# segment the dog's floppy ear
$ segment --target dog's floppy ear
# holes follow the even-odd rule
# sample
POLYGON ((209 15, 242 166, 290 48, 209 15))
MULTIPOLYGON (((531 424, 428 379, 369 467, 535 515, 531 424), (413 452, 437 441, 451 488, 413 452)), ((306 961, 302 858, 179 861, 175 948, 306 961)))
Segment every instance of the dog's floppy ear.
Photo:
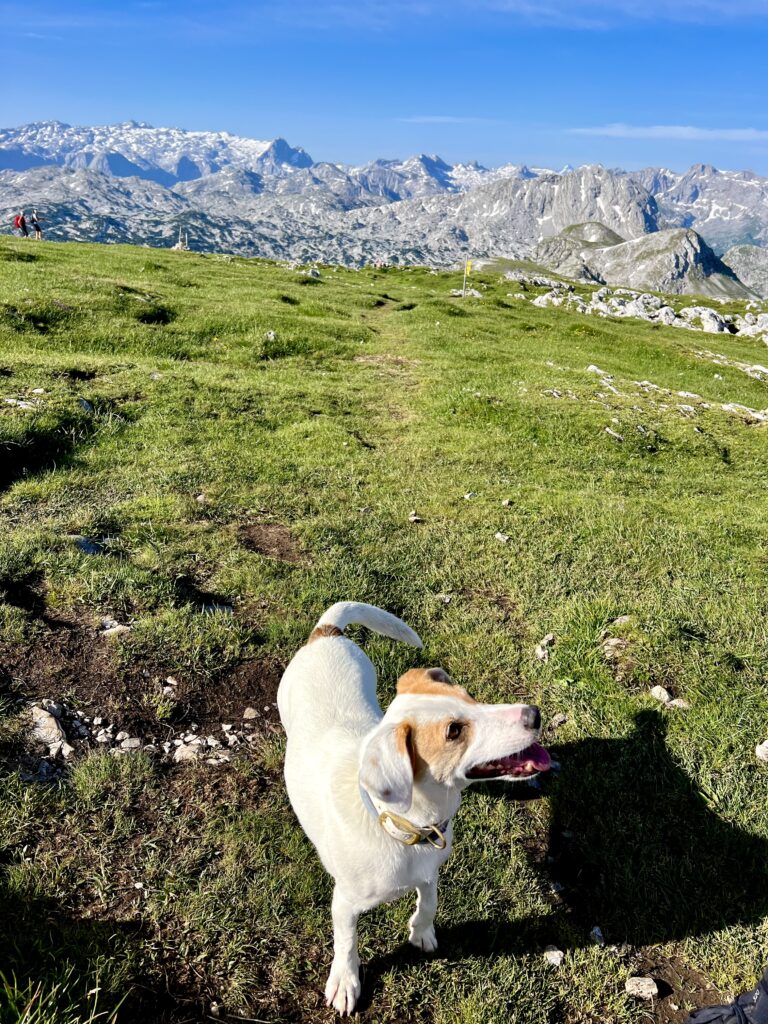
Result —
POLYGON ((392 807, 397 812, 404 813, 411 807, 414 769, 413 764, 412 727, 407 721, 393 725, 384 724, 377 729, 366 744, 362 757, 359 777, 362 785, 374 798, 392 807))

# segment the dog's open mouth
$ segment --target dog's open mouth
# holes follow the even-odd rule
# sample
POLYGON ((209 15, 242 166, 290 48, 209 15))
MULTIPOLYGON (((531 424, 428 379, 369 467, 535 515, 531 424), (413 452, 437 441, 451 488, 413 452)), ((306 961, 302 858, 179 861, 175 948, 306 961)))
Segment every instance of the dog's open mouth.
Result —
POLYGON ((493 761, 476 765, 469 769, 466 773, 466 778, 479 779, 510 778, 521 779, 529 778, 549 769, 551 762, 550 755, 544 747, 537 743, 532 744, 518 753, 493 761))

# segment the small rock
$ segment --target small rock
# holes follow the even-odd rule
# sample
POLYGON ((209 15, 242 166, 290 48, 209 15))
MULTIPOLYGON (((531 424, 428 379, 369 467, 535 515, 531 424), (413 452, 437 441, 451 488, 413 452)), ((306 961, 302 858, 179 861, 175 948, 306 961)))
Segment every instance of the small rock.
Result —
POLYGON ((251 720, 260 717, 260 713, 256 709, 252 707, 247 707, 244 711, 242 716, 244 720, 251 720))
POLYGON ((136 750, 143 746, 142 740, 136 737, 130 737, 123 740, 120 745, 123 750, 136 750))
POLYGON ((75 748, 66 742, 62 742, 60 752, 64 758, 68 758, 72 756, 75 752, 75 748))
POLYGON ((220 741, 215 737, 209 734, 206 738, 207 747, 212 748, 217 748, 221 746, 220 741))
POLYGON ((646 1000, 651 1000, 657 997, 659 993, 657 984, 653 978, 647 977, 632 977, 627 979, 625 986, 626 993, 635 998, 646 1000))
POLYGON ((555 635, 551 633, 543 637, 536 646, 534 652, 536 659, 541 662, 546 664, 549 659, 549 648, 555 643, 555 635))
POLYGON ((175 689, 171 686, 167 685, 162 687, 162 691, 163 695, 175 697, 176 693, 175 689))
POLYGON ((121 749, 117 747, 112 747, 109 751, 110 756, 117 757, 123 757, 127 756, 127 751, 121 749))
POLYGON ((228 723, 222 723, 221 728, 223 732, 228 733, 233 729, 233 725, 228 723))
POLYGON ((512 500, 507 498, 502 500, 501 505, 504 507, 510 507, 514 504, 512 500))
POLYGON ((441 604, 447 605, 451 603, 452 599, 452 595, 444 593, 436 594, 436 598, 441 604))
POLYGON ((167 676, 165 681, 167 685, 174 687, 178 686, 178 682, 175 677, 171 676, 167 676))
POLYGON ((143 745, 142 749, 144 753, 151 755, 158 753, 158 747, 152 743, 143 745))
POLYGON ((150 379, 156 381, 162 379, 162 375, 158 372, 152 372, 150 375, 150 379))
POLYGON ((508 543, 511 538, 507 535, 499 531, 494 534, 495 539, 503 543, 508 543))
POLYGON ((107 637, 113 637, 125 634, 131 630, 131 627, 125 624, 117 624, 112 627, 103 630, 102 636, 107 637))
POLYGON ((45 394, 45 389, 43 388, 34 388, 36 389, 32 389, 31 393, 36 395, 45 394))
POLYGON ((92 555, 102 555, 106 554, 106 548, 100 543, 81 536, 77 536, 73 538, 78 549, 87 554, 92 555))
POLYGON ((205 494, 201 493, 195 496, 195 502, 202 504, 207 502, 207 498, 205 494))
POLYGON ((552 966, 556 968, 561 967, 565 959, 565 955, 563 951, 559 950, 556 946, 548 945, 545 950, 544 955, 545 960, 552 966))
POLYGON ((89 413, 93 413, 93 407, 91 403, 84 399, 80 397, 79 402, 81 407, 85 412, 89 413))
POLYGON ((99 716, 95 716, 93 719, 93 725, 96 726, 102 726, 104 722, 103 718, 99 716))
POLYGON ((689 710, 691 706, 689 702, 682 698, 675 698, 669 702, 669 706, 682 710, 689 710))
POLYGON ((465 501, 466 500, 470 500, 475 497, 477 496, 477 492, 470 492, 472 491, 468 492, 463 495, 465 501))
POLYGON ((599 926, 594 926, 590 932, 590 937, 593 943, 601 947, 605 946, 605 939, 601 929, 599 926))
POLYGON ((664 704, 671 704, 673 698, 671 692, 666 688, 660 685, 657 685, 652 688, 650 692, 654 699, 664 704))
POLYGON ((62 714, 63 708, 61 704, 59 704, 52 700, 48 699, 43 699, 41 703, 44 709, 56 718, 60 719, 62 714))
POLYGON ((568 722, 568 715, 564 713, 557 713, 552 719, 549 726, 553 729, 559 728, 568 722))
POLYGON ((757 758, 762 761, 768 762, 768 739, 755 748, 755 753, 757 758))
POLYGON ((624 439, 623 436, 618 433, 611 428, 606 426, 605 431, 608 435, 614 439, 619 442, 623 442, 624 439))
POLYGON ((32 737, 49 747, 57 743, 64 743, 67 738, 65 732, 55 716, 42 707, 35 705, 32 709, 32 737))
POLYGON ((130 734, 125 731, 119 731, 115 738, 118 743, 122 742, 124 740, 128 739, 130 734))
POLYGON ((408 514, 408 520, 412 523, 419 523, 423 522, 422 516, 421 518, 414 509, 408 514))
POLYGON ((199 748, 191 746, 181 745, 177 747, 172 759, 177 763, 191 761, 197 761, 200 757, 199 748))
POLYGON ((105 729, 101 729, 97 734, 95 738, 96 743, 103 744, 110 743, 112 739, 110 735, 105 729))

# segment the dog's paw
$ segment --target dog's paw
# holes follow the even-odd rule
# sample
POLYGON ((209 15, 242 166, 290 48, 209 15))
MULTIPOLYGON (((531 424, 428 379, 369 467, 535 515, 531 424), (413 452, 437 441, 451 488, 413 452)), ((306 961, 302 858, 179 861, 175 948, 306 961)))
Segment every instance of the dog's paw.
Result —
POLYGON ((326 1006, 332 1006, 342 1016, 351 1014, 359 997, 361 989, 358 969, 348 965, 338 967, 333 964, 326 986, 325 991, 326 1006))
POLYGON ((424 929, 417 929, 411 926, 409 937, 409 942, 417 948, 425 952, 431 953, 437 950, 438 945, 434 926, 432 925, 424 929))

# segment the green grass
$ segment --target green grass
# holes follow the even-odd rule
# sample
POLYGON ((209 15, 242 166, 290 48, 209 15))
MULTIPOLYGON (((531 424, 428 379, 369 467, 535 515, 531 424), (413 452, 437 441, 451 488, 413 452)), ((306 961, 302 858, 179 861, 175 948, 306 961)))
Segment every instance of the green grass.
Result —
POLYGON ((644 970, 668 981, 674 992, 654 1010, 659 1020, 681 1021, 688 1008, 749 985, 762 968, 768 936, 768 774, 752 751, 768 734, 766 430, 719 409, 724 402, 766 409, 768 385, 695 355, 706 348, 747 363, 766 361, 760 342, 587 317, 507 299, 516 286, 489 270, 472 277, 483 299, 451 299, 462 276, 415 269, 358 272, 324 268, 319 281, 265 262, 143 249, 5 241, 0 244, 0 396, 35 402, 34 409, 0 406, 0 1022, 201 1021, 214 1001, 234 1020, 328 1021, 320 995, 330 960, 329 881, 290 812, 280 777, 283 736, 274 724, 228 768, 171 766, 147 758, 81 754, 54 785, 25 783, 24 701, 45 695, 153 732, 225 720, 273 686, 323 609, 339 598, 369 601, 401 614, 426 639, 423 655, 367 636, 386 703, 399 673, 415 662, 442 665, 480 700, 509 700, 523 693, 569 721, 545 739, 563 765, 540 801, 516 801, 514 788, 475 787, 458 816, 456 850, 442 875, 436 958, 404 951, 410 898, 365 916, 361 930, 364 1021, 508 1024, 640 1021, 648 1015, 623 993, 628 974, 644 970), (284 526, 282 557, 268 557, 243 538, 284 526), (691 703, 688 711, 661 711, 647 691, 660 682, 691 703), (106 614, 133 623, 125 639, 100 641, 94 628, 106 614), (167 674, 177 677, 185 722, 160 694, 167 674), (606 632, 629 641, 618 666, 601 653, 606 632), (547 665, 536 662, 532 648, 549 631, 557 636, 547 665), (541 952, 551 942, 567 952, 562 969, 548 968, 541 952), (614 393, 586 368, 592 363, 613 375, 614 393), (83 552, 76 536, 100 542, 103 554, 83 552), (588 937, 597 923, 609 944, 601 950, 588 937), (647 379, 671 393, 645 392, 635 383, 647 379))

